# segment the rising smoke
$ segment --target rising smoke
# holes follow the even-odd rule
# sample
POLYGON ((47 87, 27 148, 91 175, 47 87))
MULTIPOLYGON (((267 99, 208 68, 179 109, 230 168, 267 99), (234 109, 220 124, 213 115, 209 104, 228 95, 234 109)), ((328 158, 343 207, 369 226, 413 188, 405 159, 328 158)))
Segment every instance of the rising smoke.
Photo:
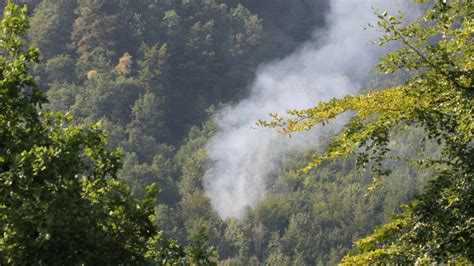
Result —
POLYGON ((283 113, 290 109, 308 108, 319 102, 333 98, 355 93, 361 89, 378 59, 384 52, 382 48, 369 44, 381 35, 374 30, 363 30, 368 23, 376 24, 376 17, 373 13, 372 5, 381 9, 395 11, 400 2, 392 0, 377 1, 361 0, 330 0, 330 10, 327 16, 327 30, 316 32, 312 41, 282 60, 261 67, 252 86, 249 98, 230 108, 221 111, 218 122, 219 130, 207 145, 208 155, 215 165, 205 175, 205 188, 214 208, 222 218, 234 217, 243 218, 247 207, 252 207, 264 198, 268 179, 275 171, 277 162, 287 153, 304 147, 309 148, 317 145, 313 132, 299 134, 290 140, 283 138, 272 129, 254 128, 257 119, 268 119, 268 113, 283 113))

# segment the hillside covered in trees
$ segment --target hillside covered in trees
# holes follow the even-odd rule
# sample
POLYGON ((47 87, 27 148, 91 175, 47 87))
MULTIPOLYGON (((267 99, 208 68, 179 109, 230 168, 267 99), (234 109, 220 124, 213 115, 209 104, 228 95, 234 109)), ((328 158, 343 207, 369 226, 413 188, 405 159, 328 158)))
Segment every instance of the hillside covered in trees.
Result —
POLYGON ((326 16, 332 7, 330 0, 120 0, 20 0, 0 3, 3 10, 0 39, 0 219, 2 237, 0 241, 0 264, 11 265, 134 265, 326 265, 380 263, 474 263, 473 98, 472 76, 473 42, 473 9, 471 1, 423 1, 422 13, 411 24, 374 9, 383 33, 379 45, 397 42, 396 49, 382 58, 377 66, 382 74, 366 82, 372 87, 357 95, 320 103, 313 108, 290 111, 288 116, 256 117, 254 131, 275 128, 285 135, 296 134, 328 122, 343 113, 351 113, 342 129, 332 128, 314 136, 320 144, 281 155, 265 183, 265 197, 246 209, 244 217, 223 217, 214 209, 206 187, 206 176, 216 163, 208 157, 209 142, 219 133, 223 111, 252 95, 250 87, 263 66, 282 59, 310 41, 314 43, 330 38, 323 32, 334 22, 326 16))

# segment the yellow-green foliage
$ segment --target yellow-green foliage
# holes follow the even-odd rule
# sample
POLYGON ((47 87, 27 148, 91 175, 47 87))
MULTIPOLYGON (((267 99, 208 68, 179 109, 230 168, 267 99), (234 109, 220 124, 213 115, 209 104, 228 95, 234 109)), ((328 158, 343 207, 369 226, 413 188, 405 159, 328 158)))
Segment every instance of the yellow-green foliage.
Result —
POLYGON ((442 146, 441 158, 426 158, 418 162, 422 166, 433 167, 436 171, 435 179, 430 183, 423 194, 406 209, 405 214, 379 229, 372 235, 355 243, 359 247, 343 259, 343 264, 439 262, 458 261, 474 262, 473 222, 474 213, 473 147, 474 124, 473 107, 473 70, 474 48, 472 37, 474 30, 472 1, 455 0, 434 2, 421 18, 407 25, 403 25, 399 18, 376 11, 379 18, 378 26, 386 33, 378 44, 382 46, 390 42, 400 42, 404 47, 384 56, 378 65, 380 73, 397 74, 401 69, 410 75, 407 81, 395 87, 365 92, 359 95, 323 102, 312 108, 290 111, 291 118, 285 119, 273 113, 271 122, 259 121, 259 125, 278 128, 284 134, 307 130, 318 124, 325 124, 347 111, 352 115, 342 130, 337 133, 324 154, 316 158, 303 169, 308 171, 325 160, 344 157, 358 151, 358 166, 363 168, 371 163, 373 172, 378 176, 385 175, 389 172, 381 166, 384 156, 389 150, 388 145, 392 131, 411 126, 424 128, 428 135, 423 141, 436 142, 442 146))

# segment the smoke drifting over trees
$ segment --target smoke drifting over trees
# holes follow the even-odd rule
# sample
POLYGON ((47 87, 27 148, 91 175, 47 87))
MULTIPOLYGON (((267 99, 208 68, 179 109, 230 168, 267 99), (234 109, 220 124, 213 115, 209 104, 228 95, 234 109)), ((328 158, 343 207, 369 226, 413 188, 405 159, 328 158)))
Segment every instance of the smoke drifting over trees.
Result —
POLYGON ((308 42, 292 54, 282 60, 259 67, 256 78, 251 87, 250 97, 233 107, 224 110, 220 113, 218 134, 210 140, 208 147, 209 156, 215 165, 206 175, 206 189, 214 207, 222 218, 233 217, 242 218, 247 206, 253 207, 264 197, 268 178, 272 175, 278 160, 288 152, 313 148, 317 143, 306 133, 296 135, 291 141, 287 141, 272 130, 262 129, 251 130, 259 119, 268 117, 268 113, 283 112, 290 109, 308 108, 318 102, 354 93, 363 88, 373 66, 385 51, 372 43, 381 35, 373 29, 364 30, 369 23, 375 24, 376 18, 372 6, 395 13, 402 6, 400 1, 376 1, 336 0, 330 2, 330 8, 326 18, 327 29, 315 31, 312 41, 308 42))

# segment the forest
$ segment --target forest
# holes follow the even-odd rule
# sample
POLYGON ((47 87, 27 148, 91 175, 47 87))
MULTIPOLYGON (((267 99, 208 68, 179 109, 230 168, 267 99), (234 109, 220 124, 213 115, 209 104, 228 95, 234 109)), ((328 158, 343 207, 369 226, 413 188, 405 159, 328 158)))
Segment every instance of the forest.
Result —
POLYGON ((1 0, 0 57, 0 265, 294 265, 443 264, 465 265, 474 264, 474 117, 473 113, 474 11, 472 0, 379 1, 339 0, 1 0))

